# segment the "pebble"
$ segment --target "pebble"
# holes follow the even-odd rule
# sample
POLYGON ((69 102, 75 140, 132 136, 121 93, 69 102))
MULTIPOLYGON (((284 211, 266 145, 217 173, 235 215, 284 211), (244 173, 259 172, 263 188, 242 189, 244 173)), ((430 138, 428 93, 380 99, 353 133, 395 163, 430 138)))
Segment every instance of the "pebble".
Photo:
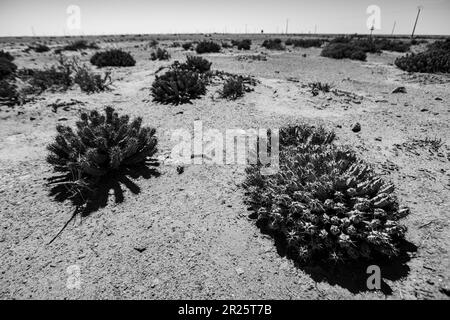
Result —
POLYGON ((351 130, 354 132, 359 132, 361 131, 361 127, 360 123, 356 122, 356 123, 352 125, 351 130))

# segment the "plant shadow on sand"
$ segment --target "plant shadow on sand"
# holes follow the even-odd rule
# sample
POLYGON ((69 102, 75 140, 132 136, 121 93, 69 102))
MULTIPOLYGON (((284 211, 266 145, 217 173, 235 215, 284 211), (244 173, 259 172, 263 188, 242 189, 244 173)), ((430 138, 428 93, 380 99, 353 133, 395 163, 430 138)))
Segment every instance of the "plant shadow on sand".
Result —
MULTIPOLYGON (((294 261, 296 267, 307 273, 315 282, 327 282, 331 285, 338 285, 348 290, 354 294, 366 291, 373 291, 373 289, 369 289, 367 285, 367 280, 374 273, 367 273, 368 266, 375 265, 380 268, 381 276, 381 292, 386 295, 391 295, 394 291, 383 279, 392 281, 396 281, 406 277, 410 270, 407 263, 411 258, 409 254, 417 251, 417 246, 410 242, 403 240, 400 244, 400 251, 399 256, 391 260, 382 257, 369 261, 365 261, 342 264, 338 264, 319 262, 315 263, 303 264, 299 263, 295 256, 288 252, 286 242, 284 238, 270 230, 261 226, 257 225, 263 234, 269 235, 274 239, 277 252, 280 256, 285 257, 294 261)), ((255 218, 252 213, 249 218, 255 218)))
POLYGON ((148 179, 152 177, 158 177, 160 174, 157 168, 160 164, 154 160, 149 160, 142 164, 117 170, 110 173, 104 176, 99 180, 98 187, 95 192, 89 195, 77 193, 74 197, 67 185, 71 181, 69 175, 61 175, 52 177, 47 180, 50 187, 50 196, 60 203, 69 199, 76 208, 84 207, 80 212, 82 216, 87 216, 101 208, 107 207, 110 191, 112 189, 114 193, 114 200, 116 204, 122 203, 124 200, 122 185, 134 194, 139 194, 141 191, 140 187, 133 181, 140 178, 148 179))

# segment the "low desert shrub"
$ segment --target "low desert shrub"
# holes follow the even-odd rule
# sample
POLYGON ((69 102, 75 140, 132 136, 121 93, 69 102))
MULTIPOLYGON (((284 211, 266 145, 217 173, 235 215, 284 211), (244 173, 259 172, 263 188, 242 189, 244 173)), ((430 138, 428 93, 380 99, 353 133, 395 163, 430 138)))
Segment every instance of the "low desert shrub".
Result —
POLYGON ((14 58, 9 52, 1 50, 0 53, 0 59, 5 59, 9 61, 13 61, 14 59, 14 58))
POLYGON ((132 56, 127 52, 123 51, 119 49, 113 49, 106 51, 102 52, 98 52, 93 55, 90 60, 91 63, 99 67, 111 66, 116 67, 127 67, 134 66, 136 62, 132 56))
POLYGON ((250 50, 251 48, 251 40, 249 39, 242 39, 244 40, 240 40, 236 45, 238 50, 250 50))
POLYGON ((350 43, 340 42, 334 43, 329 43, 322 49, 321 56, 337 59, 341 59, 348 58, 354 60, 358 60, 365 61, 367 57, 365 51, 360 48, 355 46, 350 43))
POLYGON ((283 44, 281 39, 277 38, 275 39, 268 39, 263 41, 262 46, 265 47, 266 49, 275 50, 285 50, 285 48, 283 44))
POLYGON ((47 45, 41 44, 37 44, 37 45, 29 47, 32 50, 38 53, 46 52, 50 51, 50 49, 47 45))
POLYGON ((13 75, 16 71, 17 70, 17 66, 7 58, 0 57, 0 80, 6 79, 7 78, 13 75))
POLYGON ((113 107, 106 107, 104 115, 96 111, 81 114, 80 119, 76 124, 76 131, 68 126, 58 125, 56 128, 58 133, 54 141, 47 148, 49 152, 47 162, 52 165, 55 171, 68 175, 69 181, 64 183, 73 198, 82 194, 88 198, 92 198, 99 186, 99 182, 101 178, 118 170, 138 165, 145 162, 147 158, 153 156, 156 151, 157 140, 155 136, 155 129, 148 127, 142 127, 142 118, 136 118, 131 121, 128 115, 119 116, 113 107))
POLYGON ((450 73, 450 39, 445 41, 438 41, 433 43, 429 45, 427 50, 416 54, 414 53, 408 54, 395 60, 395 65, 401 69, 410 72, 439 73, 437 72, 446 73, 450 73))
POLYGON ((212 63, 206 59, 202 57, 198 56, 192 56, 188 55, 185 63, 175 63, 174 62, 173 67, 196 72, 201 73, 205 73, 209 71, 210 71, 212 63))
POLYGON ((149 43, 149 47, 153 48, 158 46, 159 43, 156 39, 152 39, 149 43))
POLYGON ((331 85, 327 83, 317 82, 312 82, 308 84, 312 94, 315 96, 316 96, 320 93, 318 92, 329 93, 332 87, 331 85))
POLYGON ((247 177, 243 185, 246 191, 246 201, 253 211, 258 226, 264 231, 274 236, 284 248, 289 256, 301 263, 325 262, 342 263, 364 260, 371 260, 383 257, 392 258, 398 256, 400 251, 400 244, 404 239, 406 228, 397 221, 409 213, 408 208, 400 208, 394 193, 394 186, 384 181, 350 149, 333 144, 335 134, 322 128, 316 128, 304 125, 279 129, 279 170, 272 175, 262 174, 263 165, 259 164, 246 168, 247 177))
POLYGON ((67 90, 73 83, 72 73, 74 69, 73 68, 73 63, 62 57, 59 58, 58 64, 42 70, 30 69, 20 70, 20 78, 28 82, 31 86, 33 92, 39 94, 46 90, 58 91, 62 90, 63 91, 67 90))
POLYGON ((211 41, 202 41, 196 45, 196 51, 198 54, 207 53, 215 53, 220 52, 221 48, 221 45, 215 42, 211 41))
POLYGON ((323 40, 319 39, 294 39, 296 40, 292 40, 292 45, 293 43, 294 47, 308 48, 313 47, 321 47, 323 43, 323 40))
POLYGON ((193 44, 191 43, 193 42, 186 42, 182 44, 182 48, 187 51, 192 49, 193 44))
POLYGON ((410 48, 412 43, 410 42, 406 42, 397 40, 381 39, 375 39, 374 42, 376 46, 379 50, 389 51, 400 52, 405 52, 409 51, 410 48))
POLYGON ((62 48, 59 48, 63 51, 76 51, 90 49, 99 49, 99 47, 94 43, 89 43, 85 40, 78 40, 67 45, 62 48))
POLYGON ((170 55, 168 51, 165 49, 159 48, 159 47, 151 53, 151 55, 150 59, 154 61, 155 60, 168 60, 170 59, 170 55))
POLYGON ((242 78, 238 77, 230 77, 224 84, 222 89, 220 92, 220 96, 223 98, 233 100, 243 96, 245 92, 245 86, 243 81, 242 78))
POLYGON ((19 94, 17 90, 17 86, 15 85, 14 81, 10 79, 11 80, 2 79, 4 80, 0 80, 0 105, 3 105, 12 106, 18 103, 19 98, 19 94))
POLYGON ((229 41, 224 41, 221 43, 222 47, 222 48, 227 49, 231 48, 235 45, 233 45, 233 41, 232 39, 232 43, 228 42, 229 41))
POLYGON ((102 78, 102 76, 91 71, 87 66, 84 65, 80 67, 75 71, 74 80, 73 78, 74 83, 79 85, 80 89, 84 92, 89 93, 93 93, 105 91, 110 89, 110 85, 112 81, 110 74, 110 72, 106 72, 102 78))
POLYGON ((180 68, 173 68, 160 76, 156 76, 151 88, 151 92, 154 101, 164 104, 172 104, 176 105, 185 103, 189 103, 194 99, 198 99, 206 93, 206 88, 207 80, 202 75, 197 72, 180 68))

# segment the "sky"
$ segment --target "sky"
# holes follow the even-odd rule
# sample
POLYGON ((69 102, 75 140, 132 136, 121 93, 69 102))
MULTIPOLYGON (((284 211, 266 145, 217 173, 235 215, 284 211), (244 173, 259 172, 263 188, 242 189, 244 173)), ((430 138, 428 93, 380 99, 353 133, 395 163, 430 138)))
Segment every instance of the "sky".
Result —
POLYGON ((378 16, 374 11, 367 13, 367 9, 371 4, 379 7, 379 29, 375 29, 374 34, 391 34, 395 22, 394 34, 411 34, 418 6, 422 7, 415 34, 433 34, 450 35, 450 0, 307 0, 160 0, 41 0, 37 1, 25 0, 0 0, 0 36, 41 36, 129 34, 180 33, 260 33, 262 29, 266 33, 281 33, 286 31, 286 23, 289 33, 368 33, 367 20, 378 16), (79 7, 79 16, 74 11, 66 12, 71 5, 79 7))

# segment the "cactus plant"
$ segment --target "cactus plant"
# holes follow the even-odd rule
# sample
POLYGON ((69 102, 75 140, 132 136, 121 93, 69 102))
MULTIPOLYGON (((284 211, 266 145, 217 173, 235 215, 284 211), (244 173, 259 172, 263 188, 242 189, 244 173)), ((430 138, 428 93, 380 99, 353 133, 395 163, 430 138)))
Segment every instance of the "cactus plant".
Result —
POLYGON ((335 134, 320 127, 294 126, 281 129, 279 134, 280 150, 279 158, 280 164, 278 172, 272 175, 262 175, 260 163, 246 168, 247 176, 243 186, 246 191, 246 201, 254 211, 258 227, 284 239, 287 251, 301 263, 307 263, 315 261, 343 263, 361 259, 369 260, 380 257, 393 258, 399 254, 399 243, 404 237, 406 228, 397 221, 408 214, 408 209, 400 207, 393 193, 395 187, 379 178, 370 166, 358 158, 354 152, 347 148, 333 144, 335 134))
POLYGON ((104 116, 96 111, 81 114, 80 119, 76 124, 76 132, 69 126, 58 125, 56 129, 58 133, 54 142, 47 146, 48 151, 47 162, 52 165, 55 171, 67 175, 70 181, 64 182, 70 193, 69 198, 82 195, 88 198, 93 196, 98 188, 100 179, 106 175, 120 169, 130 167, 145 162, 147 158, 155 154, 156 150, 157 140, 155 136, 155 129, 148 127, 142 127, 142 118, 137 118, 131 121, 128 115, 119 116, 113 107, 106 107, 104 116))

